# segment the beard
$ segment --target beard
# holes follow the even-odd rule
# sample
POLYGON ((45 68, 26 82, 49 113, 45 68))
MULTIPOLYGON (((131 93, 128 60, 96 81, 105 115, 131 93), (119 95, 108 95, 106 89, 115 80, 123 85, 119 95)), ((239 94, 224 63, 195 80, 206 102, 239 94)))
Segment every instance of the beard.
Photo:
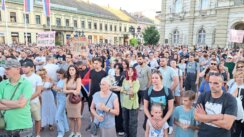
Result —
POLYGON ((138 62, 139 65, 143 65, 143 62, 138 62))

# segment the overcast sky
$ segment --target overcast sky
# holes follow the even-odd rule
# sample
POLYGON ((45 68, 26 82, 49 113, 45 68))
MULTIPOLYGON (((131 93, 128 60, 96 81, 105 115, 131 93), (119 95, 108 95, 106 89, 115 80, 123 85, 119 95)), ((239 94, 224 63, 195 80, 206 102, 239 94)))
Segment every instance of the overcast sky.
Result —
POLYGON ((120 9, 118 8, 122 7, 121 8, 128 11, 129 12, 142 12, 148 16, 155 16, 155 12, 161 10, 161 0, 89 0, 90 2, 95 3, 99 5, 107 6, 108 5, 112 7, 120 9))

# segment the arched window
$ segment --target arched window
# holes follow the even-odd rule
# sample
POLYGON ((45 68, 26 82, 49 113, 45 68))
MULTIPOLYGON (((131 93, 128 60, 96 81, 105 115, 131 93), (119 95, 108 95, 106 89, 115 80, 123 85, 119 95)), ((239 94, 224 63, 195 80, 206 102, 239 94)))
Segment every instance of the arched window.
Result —
POLYGON ((208 9, 209 4, 209 0, 200 0, 201 4, 200 2, 200 9, 203 10, 208 9))
POLYGON ((206 33, 204 29, 202 28, 203 29, 199 30, 198 35, 198 44, 205 44, 206 33))
POLYGON ((179 13, 182 12, 182 8, 183 4, 182 6, 182 0, 175 0, 175 13, 179 13))
POLYGON ((177 30, 176 29, 173 33, 173 44, 179 44, 179 31, 177 30))

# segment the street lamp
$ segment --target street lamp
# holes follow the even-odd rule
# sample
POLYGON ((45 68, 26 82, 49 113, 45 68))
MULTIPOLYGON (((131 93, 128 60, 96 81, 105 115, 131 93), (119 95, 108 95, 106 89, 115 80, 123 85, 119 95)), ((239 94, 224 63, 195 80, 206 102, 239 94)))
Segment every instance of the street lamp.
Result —
POLYGON ((141 29, 140 25, 139 27, 138 25, 137 32, 140 33, 141 29))
POLYGON ((135 28, 132 26, 131 25, 129 29, 133 36, 134 38, 135 34, 135 28))

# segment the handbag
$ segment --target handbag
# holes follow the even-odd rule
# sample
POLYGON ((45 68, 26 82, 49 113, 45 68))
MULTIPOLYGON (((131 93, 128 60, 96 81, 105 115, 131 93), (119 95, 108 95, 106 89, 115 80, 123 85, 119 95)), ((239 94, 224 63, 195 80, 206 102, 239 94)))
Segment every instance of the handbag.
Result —
POLYGON ((75 104, 77 104, 81 102, 81 96, 80 95, 76 95, 72 93, 72 94, 69 95, 69 99, 70 103, 75 104))
MULTIPOLYGON (((0 112, 0 130, 5 129, 6 125, 6 123, 4 119, 4 114, 5 116, 6 111, 2 111, 4 112, 0 112)), ((20 84, 20 82, 15 89, 14 92, 11 97, 10 100, 12 100, 20 84)))
MULTIPOLYGON (((100 122, 97 124, 94 122, 92 122, 91 125, 90 129, 90 133, 95 136, 96 136, 99 128, 100 122)), ((105 106, 106 106, 111 97, 113 93, 111 93, 108 99, 105 104, 105 106)))

